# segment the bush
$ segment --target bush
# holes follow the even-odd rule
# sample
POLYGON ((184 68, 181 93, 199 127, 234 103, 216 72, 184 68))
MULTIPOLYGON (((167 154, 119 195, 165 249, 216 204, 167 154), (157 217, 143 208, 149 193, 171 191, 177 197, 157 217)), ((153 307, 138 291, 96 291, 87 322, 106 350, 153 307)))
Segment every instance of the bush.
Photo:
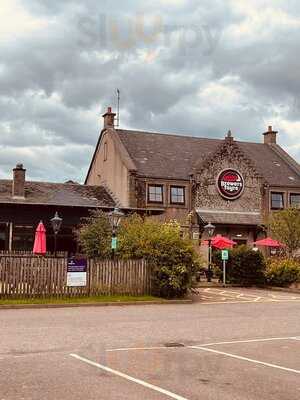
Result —
POLYGON ((300 263, 294 260, 290 259, 269 259, 267 263, 266 274, 266 279, 268 284, 276 286, 288 286, 293 283, 300 281, 300 263))
POLYGON ((111 226, 109 222, 107 214, 102 211, 92 211, 90 217, 85 220, 81 225, 77 233, 77 238, 82 250, 87 256, 92 257, 97 257, 106 258, 110 256, 111 252, 111 241, 112 231, 111 226))
MULTIPOLYGON (((229 251, 229 259, 226 264, 226 282, 235 284, 248 285, 263 284, 265 280, 264 272, 266 267, 264 258, 261 252, 257 251, 257 252, 254 251, 246 245, 241 245, 229 251)), ((222 273, 222 267, 221 252, 219 251, 214 253, 213 258, 213 262, 215 266, 214 270, 216 275, 221 279, 222 273)))
POLYGON ((153 276, 154 294, 167 298, 183 297, 192 285, 192 278, 198 267, 198 260, 193 248, 192 242, 187 239, 183 239, 180 234, 180 226, 175 221, 167 223, 162 223, 153 219, 147 219, 143 220, 140 216, 135 215, 123 221, 118 235, 119 241, 118 256, 125 259, 136 258, 144 258, 148 260, 153 269, 153 276))

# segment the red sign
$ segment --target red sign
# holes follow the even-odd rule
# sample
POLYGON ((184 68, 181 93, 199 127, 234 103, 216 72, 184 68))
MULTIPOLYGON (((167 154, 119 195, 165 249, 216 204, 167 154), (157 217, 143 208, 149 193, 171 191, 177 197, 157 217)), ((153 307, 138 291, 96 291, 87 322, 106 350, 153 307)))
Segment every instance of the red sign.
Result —
POLYGON ((242 193, 244 189, 244 181, 242 175, 237 171, 233 169, 228 169, 221 172, 218 178, 217 184, 219 192, 224 198, 232 200, 236 199, 241 196, 242 193))

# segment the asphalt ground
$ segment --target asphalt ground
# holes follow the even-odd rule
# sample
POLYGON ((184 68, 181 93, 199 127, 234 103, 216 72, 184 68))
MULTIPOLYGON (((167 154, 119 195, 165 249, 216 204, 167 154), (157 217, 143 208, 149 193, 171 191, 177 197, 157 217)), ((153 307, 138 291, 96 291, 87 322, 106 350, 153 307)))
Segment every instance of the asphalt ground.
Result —
POLYGON ((243 288, 244 289, 236 288, 218 288, 214 287, 212 288, 203 288, 193 289, 193 293, 191 297, 194 301, 199 301, 203 303, 212 303, 210 302, 218 303, 229 302, 233 303, 246 302, 269 302, 296 301, 300 301, 300 292, 296 293, 277 291, 279 292, 268 290, 263 289, 243 288))
MULTIPOLYGON (((0 310, 0 400, 71 399, 136 399, 155 400, 172 399, 183 400, 206 399, 249 399, 295 400, 300 398, 300 299, 290 299, 291 293, 280 293, 281 299, 270 301, 265 300, 232 302, 228 301, 208 302, 199 301, 193 304, 177 305, 160 305, 96 308, 20 310, 0 310)), ((257 291, 234 289, 235 293, 255 296, 257 291)), ((264 300, 278 293, 264 291, 264 300)), ((230 297, 231 288, 222 297, 230 297)))

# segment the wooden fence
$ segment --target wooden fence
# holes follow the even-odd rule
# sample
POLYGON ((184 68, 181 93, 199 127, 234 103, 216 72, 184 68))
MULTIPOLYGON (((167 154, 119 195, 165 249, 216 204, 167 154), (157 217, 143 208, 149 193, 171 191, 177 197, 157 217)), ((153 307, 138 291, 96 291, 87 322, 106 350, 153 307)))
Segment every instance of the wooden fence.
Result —
POLYGON ((67 258, 19 257, 8 257, 0 255, 0 298, 9 298, 64 297, 108 295, 144 295, 151 294, 151 269, 145 260, 135 260, 121 261, 89 259, 87 271, 87 285, 83 287, 67 287, 67 258))

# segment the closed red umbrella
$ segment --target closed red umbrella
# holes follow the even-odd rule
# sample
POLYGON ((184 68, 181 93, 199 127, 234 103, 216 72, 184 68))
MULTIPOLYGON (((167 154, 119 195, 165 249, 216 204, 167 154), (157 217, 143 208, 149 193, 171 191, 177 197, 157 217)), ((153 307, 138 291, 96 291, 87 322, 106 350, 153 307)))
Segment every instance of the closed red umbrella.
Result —
POLYGON ((255 242, 254 241, 254 245, 258 246, 275 247, 284 247, 286 246, 282 243, 269 237, 266 238, 255 242))
POLYGON ((41 221, 38 226, 36 230, 35 237, 34 245, 33 249, 33 253, 39 255, 45 255, 46 253, 46 230, 42 221, 41 221))

